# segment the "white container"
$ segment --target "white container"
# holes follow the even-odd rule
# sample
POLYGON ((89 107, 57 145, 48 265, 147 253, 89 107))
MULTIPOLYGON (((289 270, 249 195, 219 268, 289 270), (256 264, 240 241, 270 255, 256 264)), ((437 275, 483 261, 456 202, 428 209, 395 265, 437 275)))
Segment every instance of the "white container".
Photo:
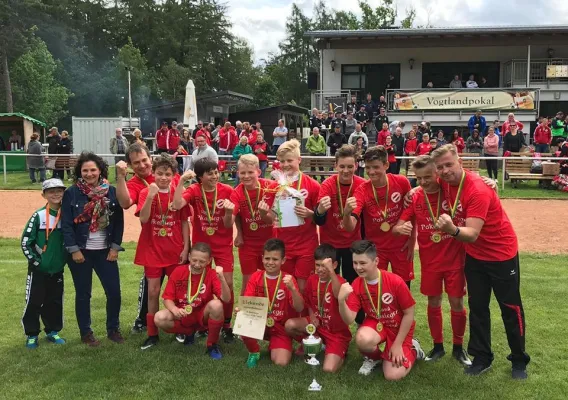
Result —
MULTIPOLYGON (((98 117, 94 118, 72 117, 72 125, 73 153, 79 153, 83 151, 91 151, 97 154, 110 154, 110 139, 115 136, 115 128, 122 128, 125 135, 130 132, 130 124, 128 118, 117 117, 111 118, 98 117)), ((139 118, 132 118, 132 130, 139 127, 139 118)))

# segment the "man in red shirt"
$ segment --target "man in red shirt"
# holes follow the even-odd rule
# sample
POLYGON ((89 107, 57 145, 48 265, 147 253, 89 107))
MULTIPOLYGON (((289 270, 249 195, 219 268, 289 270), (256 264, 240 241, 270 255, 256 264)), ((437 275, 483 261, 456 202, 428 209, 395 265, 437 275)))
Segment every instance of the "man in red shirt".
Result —
POLYGON ((410 287, 410 282, 414 279, 413 262, 415 237, 413 233, 410 239, 394 235, 391 230, 402 214, 404 197, 411 189, 408 179, 403 176, 385 173, 388 169, 387 152, 383 146, 377 146, 368 149, 364 155, 365 167, 369 180, 360 185, 354 195, 348 199, 344 210, 343 225, 347 231, 354 231, 362 215, 364 219, 365 238, 373 242, 377 248, 379 256, 379 268, 386 270, 390 264, 393 273, 399 275, 410 287))
POLYGON ((158 330, 154 323, 154 314, 159 310, 159 296, 163 274, 170 276, 177 266, 186 262, 189 250, 189 222, 190 212, 189 207, 184 207, 180 210, 176 210, 172 206, 174 186, 171 184, 177 170, 177 162, 168 155, 163 155, 155 161, 152 167, 156 182, 151 184, 141 192, 137 210, 139 214, 142 228, 135 255, 134 263, 144 267, 144 273, 148 280, 148 302, 147 325, 148 337, 140 349, 145 350, 159 343, 158 330))
POLYGON ((391 133, 389 129, 389 124, 386 122, 382 124, 382 130, 378 132, 377 137, 377 145, 383 145, 383 147, 386 143, 386 137, 391 135, 391 133))
POLYGON ((383 372, 386 380, 399 380, 408 375, 415 361, 424 359, 424 354, 417 340, 413 339, 415 324, 414 318, 415 302, 405 282, 398 276, 378 268, 377 249, 371 241, 361 240, 352 244, 354 266, 359 276, 352 284, 345 283, 341 286, 338 297, 339 303, 339 312, 344 322, 349 326, 354 320, 357 312, 362 309, 366 315, 365 320, 356 333, 355 340, 358 349, 365 357, 364 362, 358 374, 369 375, 379 362, 383 359, 383 372))
POLYGON ((174 271, 169 278, 163 296, 163 302, 166 309, 158 312, 155 316, 155 322, 157 326, 169 333, 183 334, 191 337, 195 331, 209 329, 206 343, 208 355, 215 360, 221 359, 222 355, 218 345, 219 338, 224 316, 222 303, 230 300, 230 290, 224 277, 223 268, 218 265, 214 271, 209 267, 211 262, 211 248, 205 243, 196 243, 191 251, 189 265, 181 266, 174 271))
MULTIPOLYGON (((453 334, 453 357, 466 366, 470 366, 471 362, 463 348, 463 338, 465 330, 467 316, 463 301, 465 293, 465 277, 464 273, 465 249, 463 245, 454 241, 450 235, 443 234, 434 227, 442 211, 447 211, 448 207, 437 180, 436 170, 433 160, 430 156, 421 156, 413 161, 412 166, 416 174, 416 178, 420 187, 415 192, 412 198, 412 202, 403 212, 399 221, 393 229, 393 233, 407 236, 411 235, 416 225, 421 268, 421 279, 420 290, 423 295, 428 296, 428 305, 427 309, 428 323, 434 344, 432 351, 426 356, 426 361, 436 361, 445 355, 443 340, 442 298, 443 286, 448 295, 451 311, 451 323, 453 334)), ((465 220, 456 218, 457 226, 465 226, 465 220)))
POLYGON ((156 147, 159 153, 160 152, 168 152, 167 145, 168 131, 169 133, 168 123, 167 121, 163 121, 162 120, 160 129, 157 130, 155 134, 156 142, 156 147))
POLYGON ((291 318, 286 322, 285 327, 289 336, 295 337, 301 342, 302 338, 306 337, 306 328, 308 324, 312 324, 317 328, 316 335, 321 338, 325 348, 325 356, 323 364, 323 371, 334 373, 341 368, 352 338, 348 325, 343 322, 339 313, 337 297, 341 286, 346 280, 336 275, 335 270, 337 266, 336 251, 330 244, 322 244, 316 248, 314 255, 316 274, 310 276, 307 281, 304 294, 305 304, 310 317, 291 318))
MULTIPOLYGON (((285 261, 285 246, 283 241, 275 238, 269 240, 264 244, 263 257, 263 263, 265 271, 257 271, 251 277, 245 290, 244 296, 265 297, 269 299, 269 305, 267 321, 267 328, 263 339, 269 341, 269 349, 272 362, 279 366, 284 366, 290 363, 292 356, 292 338, 286 333, 285 326, 287 320, 293 315, 300 312, 304 309, 304 301, 293 276, 282 271, 281 268, 285 261)), ((241 337, 249 353, 246 366, 253 368, 257 366, 260 355, 260 348, 257 340, 249 337, 241 337)))
MULTIPOLYGON (((224 209, 224 202, 232 197, 233 189, 229 186, 219 182, 219 173, 216 162, 206 158, 197 161, 194 167, 194 171, 186 171, 180 180, 174 195, 174 208, 179 209, 188 204, 194 209, 194 215, 192 221, 192 243, 202 242, 210 246, 212 250, 212 258, 217 266, 222 266, 224 270, 224 275, 231 292, 230 301, 224 302, 225 323, 223 331, 225 343, 231 343, 234 339, 230 325, 234 301, 233 286, 233 270, 234 266, 233 251, 233 229, 224 227, 223 216, 228 211, 224 209), (198 182, 191 185, 185 190, 184 183, 191 180, 195 176, 198 182)), ((189 337, 190 342, 194 339, 189 337)))
POLYGON ((263 270, 262 255, 264 242, 275 235, 273 224, 275 216, 270 212, 278 184, 273 181, 259 178, 260 171, 258 158, 253 154, 242 155, 238 162, 237 171, 241 183, 233 190, 230 200, 225 200, 224 205, 225 210, 224 223, 226 228, 231 229, 235 221, 237 226, 237 236, 235 240, 235 245, 238 249, 241 271, 243 276, 241 294, 243 293, 251 275, 258 270, 263 270))
POLYGON ((210 124, 206 124, 206 125, 196 132, 195 137, 196 138, 200 136, 201 136, 205 137, 206 141, 209 146, 211 146, 212 141, 210 128, 210 124))
POLYGON ((541 122, 537 127, 534 132, 534 138, 535 152, 540 153, 546 153, 550 152, 550 147, 552 139, 551 129, 548 124, 548 118, 543 118, 541 122))
POLYGON ((517 379, 527 379, 526 365, 530 362, 530 357, 525 351, 525 321, 520 292, 520 275, 517 237, 496 193, 487 186, 477 175, 463 169, 455 147, 451 145, 445 145, 435 150, 432 154, 450 212, 439 217, 436 228, 442 232, 449 234, 457 241, 465 243, 466 258, 465 267, 470 313, 470 340, 467 351, 474 356, 473 365, 466 370, 467 375, 478 375, 487 371, 491 366, 494 357, 491 348, 490 293, 494 292, 500 307, 511 353, 507 358, 512 362, 512 378, 517 379), (454 222, 455 218, 465 218, 465 227, 458 227, 454 222))

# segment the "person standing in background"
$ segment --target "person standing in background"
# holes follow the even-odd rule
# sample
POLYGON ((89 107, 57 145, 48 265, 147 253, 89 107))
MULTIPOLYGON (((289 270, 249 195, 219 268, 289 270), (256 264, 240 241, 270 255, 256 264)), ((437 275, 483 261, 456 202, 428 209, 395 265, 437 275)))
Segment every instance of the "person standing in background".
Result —
MULTIPOLYGON (((70 155, 73 151, 73 146, 72 139, 69 135, 67 131, 63 130, 61 134, 61 139, 58 144, 57 151, 58 154, 64 154, 67 156, 61 157, 60 164, 64 169, 67 174, 68 181, 72 181, 72 175, 70 165, 70 155)), ((62 170, 61 174, 63 178, 64 173, 62 170)))
POLYGON ((115 137, 111 138, 110 143, 110 150, 111 154, 115 154, 115 163, 126 160, 124 156, 128 150, 129 144, 126 138, 122 134, 122 128, 115 128, 115 137))
POLYGON ((274 129, 273 134, 273 143, 272 147, 273 149, 273 153, 275 156, 280 145, 284 143, 286 141, 288 134, 288 130, 284 125, 284 120, 280 119, 278 122, 278 126, 274 129))
POLYGON ((57 127, 52 127, 49 132, 50 132, 47 140, 48 146, 49 164, 50 164, 49 168, 53 168, 53 178, 58 178, 62 180, 64 179, 64 174, 62 170, 55 169, 55 165, 57 161, 57 157, 56 157, 58 145, 61 139, 57 127))
POLYGON ((39 181, 44 182, 46 178, 46 175, 44 158, 42 155, 42 144, 38 141, 39 137, 38 133, 34 132, 31 136, 28 145, 27 150, 27 154, 30 155, 27 159, 27 162, 29 170, 29 174, 32 184, 36 183, 36 171, 39 171, 40 178, 39 181))
POLYGON ((22 137, 18 134, 16 130, 12 130, 11 135, 9 139, 10 150, 14 151, 21 150, 22 148, 22 137))
MULTIPOLYGON (((500 140, 495 133, 494 127, 489 127, 487 136, 484 139, 484 153, 486 157, 499 157, 499 142, 500 140)), ((498 176, 498 160, 493 160, 487 159, 485 160, 487 168, 488 177, 494 180, 497 184, 498 176)))

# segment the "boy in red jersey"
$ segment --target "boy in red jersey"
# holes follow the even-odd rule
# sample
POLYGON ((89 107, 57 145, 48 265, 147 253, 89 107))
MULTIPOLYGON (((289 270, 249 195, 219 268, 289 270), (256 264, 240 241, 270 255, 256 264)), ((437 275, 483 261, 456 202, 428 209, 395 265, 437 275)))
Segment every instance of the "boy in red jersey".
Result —
MULTIPOLYGON (((176 189, 174 197, 174 207, 179 208, 189 204, 193 207, 194 213, 192 224, 192 243, 202 242, 208 244, 212 250, 212 258, 217 266, 222 266, 224 270, 224 275, 231 292, 230 300, 224 303, 225 324, 223 332, 225 342, 230 344, 234 339, 230 325, 234 301, 233 286, 233 270, 234 266, 233 251, 233 229, 224 227, 223 215, 227 212, 224 208, 224 202, 232 196, 233 189, 229 186, 219 182, 219 173, 216 162, 207 158, 197 160, 194 166, 194 171, 186 171, 182 177, 176 189), (193 184, 184 190, 184 183, 190 180, 196 175, 198 183, 193 184)), ((189 337, 189 341, 194 339, 189 337)))
MULTIPOLYGON (((279 366, 284 366, 290 363, 292 356, 292 338, 286 333, 285 324, 292 314, 300 312, 304 309, 304 301, 293 276, 281 271, 281 267, 286 262, 284 241, 277 239, 270 239, 264 244, 263 257, 264 271, 256 271, 251 277, 245 290, 244 296, 265 297, 269 299, 269 306, 266 331, 264 339, 269 341, 269 348, 272 362, 279 366)), ((247 363, 248 368, 256 367, 260 357, 258 340, 247 337, 241 337, 249 352, 247 363)))
POLYGON ((159 340, 158 330, 154 323, 154 314, 159 310, 159 297, 161 285, 161 279, 164 273, 170 276, 177 266, 186 262, 189 250, 189 222, 190 212, 189 207, 185 206, 179 210, 173 208, 173 195, 172 180, 177 170, 177 163, 171 156, 163 155, 153 162, 152 170, 156 181, 141 191, 137 212, 140 218, 142 229, 138 243, 134 263, 143 266, 145 275, 148 280, 148 300, 147 327, 148 337, 140 349, 145 350, 157 344, 159 340))
POLYGON ((225 200, 224 207, 226 211, 224 217, 225 228, 232 228, 235 221, 239 219, 237 236, 234 241, 238 249, 241 271, 243 276, 241 294, 243 293, 252 274, 258 270, 263 270, 262 255, 263 243, 274 236, 273 215, 270 211, 273 203, 277 186, 276 182, 260 178, 259 160, 254 154, 242 155, 238 162, 237 171, 241 183, 234 189, 230 200, 225 200))
POLYGON ((280 163, 281 168, 293 182, 291 186, 301 192, 304 198, 304 206, 295 206, 295 213, 304 220, 304 224, 294 227, 276 228, 276 237, 284 241, 287 251, 285 264, 282 269, 291 274, 297 279, 299 288, 303 292, 306 280, 313 272, 314 267, 313 250, 319 244, 316 225, 313 219, 319 193, 320 185, 312 178, 303 174, 300 170, 301 159, 300 154, 300 143, 293 138, 279 146, 277 153, 277 158, 280 163))
POLYGON ((346 202, 366 180, 354 174, 357 168, 356 161, 356 148, 351 145, 344 145, 335 153, 335 168, 338 173, 326 179, 321 185, 318 200, 318 205, 315 211, 314 220, 320 227, 320 242, 332 245, 336 250, 338 265, 337 274, 341 268, 341 275, 350 283, 358 276, 353 269, 352 254, 349 247, 354 241, 361 240, 361 228, 359 219, 354 230, 350 232, 344 229, 343 222, 343 216, 346 202))
POLYGON ((360 218, 363 214, 365 225, 365 238, 373 242, 376 246, 379 258, 379 268, 385 270, 391 265, 392 272, 402 277, 410 288, 410 282, 414 279, 413 264, 415 233, 409 238, 394 235, 391 230, 402 214, 404 197, 411 189, 408 179, 402 175, 386 174, 389 167, 387 152, 383 146, 377 146, 368 149, 364 156, 366 171, 369 177, 369 181, 364 182, 351 198, 347 199, 343 219, 344 228, 348 231, 352 231, 356 228, 360 218))
POLYGON ((208 329, 207 343, 207 352, 211 358, 218 360, 222 358, 218 343, 224 317, 222 302, 228 302, 231 296, 229 287, 224 277, 223 268, 218 265, 214 271, 209 267, 211 262, 211 249, 206 243, 195 243, 190 254, 190 264, 186 266, 181 266, 175 270, 169 278, 163 296, 163 302, 166 309, 158 312, 155 316, 155 322, 158 327, 169 333, 176 333, 192 336, 196 330, 208 329))
POLYGON ((328 244, 322 244, 316 248, 314 255, 316 270, 316 274, 310 276, 307 281, 304 294, 306 308, 309 313, 309 317, 292 318, 287 321, 285 327, 289 336, 297 337, 301 344, 301 339, 306 336, 306 326, 311 323, 317 328, 316 335, 321 338, 325 346, 325 356, 323 366, 323 371, 333 373, 338 371, 343 364, 352 336, 348 326, 344 323, 339 314, 337 298, 341 285, 345 283, 345 279, 336 275, 335 270, 337 265, 335 248, 328 244))
POLYGON ((424 359, 424 354, 417 340, 413 339, 413 335, 415 326, 414 317, 415 302, 408 288, 400 277, 387 271, 378 269, 379 262, 375 245, 371 241, 363 240, 352 243, 354 267, 359 276, 354 282, 352 286, 347 282, 342 285, 338 295, 340 315, 345 323, 349 325, 354 321, 357 312, 363 308, 367 317, 356 333, 355 341, 360 352, 366 356, 358 374, 369 375, 379 362, 383 359, 383 372, 386 380, 399 380, 407 376, 416 360, 424 359), (384 351, 379 348, 380 344, 384 344, 384 351))
MULTIPOLYGON (((411 163, 420 187, 413 195, 411 205, 405 209, 393 232, 399 235, 410 235, 416 225, 421 268, 421 277, 420 290, 423 295, 428 296, 428 304, 427 311, 429 328, 434 344, 432 351, 426 356, 426 361, 436 361, 445 355, 443 340, 442 295, 444 286, 447 294, 451 310, 451 323, 453 334, 453 357, 465 366, 470 366, 471 362, 463 348, 463 338, 465 330, 467 314, 462 300, 465 294, 465 277, 464 273, 465 249, 463 245, 452 240, 451 236, 443 233, 434 227, 443 210, 448 210, 448 205, 438 183, 434 161, 430 156, 420 156, 411 163)), ((465 220, 461 218, 455 222, 460 226, 465 226, 465 220)))

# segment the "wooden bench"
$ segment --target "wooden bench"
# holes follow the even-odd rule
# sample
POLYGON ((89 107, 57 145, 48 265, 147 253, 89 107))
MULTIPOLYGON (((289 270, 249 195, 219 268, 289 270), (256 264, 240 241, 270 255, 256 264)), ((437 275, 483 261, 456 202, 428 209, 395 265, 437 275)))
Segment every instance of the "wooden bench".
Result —
POLYGON ((72 169, 74 168, 77 162, 78 157, 70 157, 66 156, 62 157, 59 157, 51 155, 52 156, 48 156, 48 160, 52 159, 51 160, 55 159, 55 163, 50 165, 49 161, 48 162, 48 167, 47 169, 59 170, 72 169))
MULTIPOLYGON (((479 174, 479 170, 480 160, 478 159, 463 159, 462 164, 463 168, 472 172, 479 174)), ((405 160, 408 162, 406 171, 406 175, 408 179, 416 179, 416 176, 411 166, 412 160, 405 160)), ((461 153, 459 157, 477 157, 481 155, 474 153, 461 153)))
MULTIPOLYGON (((533 162, 535 159, 533 153, 525 152, 523 153, 511 153, 511 156, 505 160, 504 165, 505 172, 508 174, 508 177, 511 181, 513 189, 517 187, 516 182, 518 180, 539 180, 552 181, 554 177, 545 175, 541 173, 531 173, 531 169, 533 162)), ((553 157, 553 153, 541 153, 541 160, 545 161, 547 157, 553 157)))
POLYGON ((317 176, 330 176, 336 173, 334 169, 335 165, 335 159, 330 157, 316 156, 302 156, 301 160, 300 169, 303 173, 307 175, 312 177, 317 176), (318 170, 322 167, 322 171, 318 170))

